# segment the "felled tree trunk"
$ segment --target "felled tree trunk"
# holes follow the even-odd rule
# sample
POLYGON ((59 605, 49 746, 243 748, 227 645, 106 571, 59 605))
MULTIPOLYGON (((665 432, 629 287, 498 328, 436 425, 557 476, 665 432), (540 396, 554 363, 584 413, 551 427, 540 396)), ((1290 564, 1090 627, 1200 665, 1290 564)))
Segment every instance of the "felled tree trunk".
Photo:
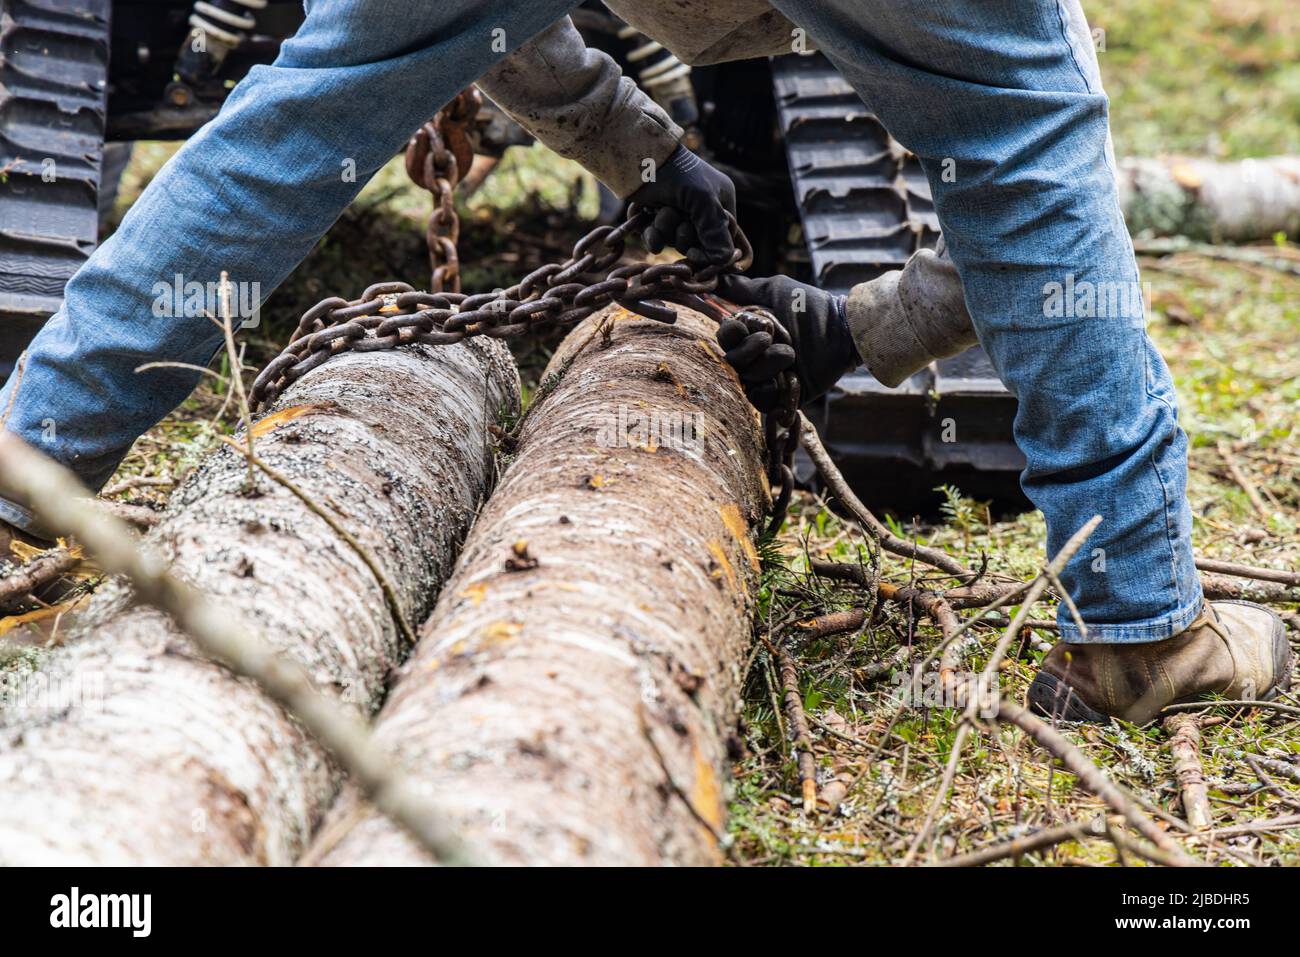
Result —
MULTIPOLYGON (((546 393, 523 425, 515 456, 469 537, 454 573, 378 720, 376 735, 429 792, 469 844, 495 864, 703 864, 717 861, 716 837, 724 826, 728 737, 734 725, 760 567, 753 536, 767 502, 756 417, 714 344, 712 322, 683 309, 675 327, 647 321, 616 308, 600 313, 569 335, 549 365, 546 393)), ((304 860, 332 865, 424 863, 428 861, 403 832, 375 814, 348 788, 304 860)))
POLYGON ((1300 235, 1300 158, 1283 156, 1230 162, 1175 157, 1154 159, 1132 158, 1119 162, 1118 177, 1121 202, 1130 231, 1135 235, 1147 231, 1159 236, 1178 235, 1200 240, 1238 242, 1270 239, 1279 231, 1294 239, 1300 235))
MULTIPOLYGON (((14 695, 0 729, 0 861, 7 864, 289 864, 295 859, 336 792, 340 777, 321 747, 255 686, 201 657, 160 612, 131 606, 125 586, 109 586, 96 596, 67 645, 31 683, 37 693, 14 695)), ((257 455, 305 490, 363 545, 391 584, 405 620, 420 622, 443 582, 495 466, 485 431, 501 410, 517 409, 519 381, 507 351, 498 343, 484 340, 452 347, 339 357, 295 383, 254 426, 257 455)), ((287 489, 258 474, 256 494, 247 494, 248 471, 243 457, 225 447, 208 457, 175 494, 164 519, 145 540, 181 578, 230 607, 278 649, 304 666, 322 689, 366 713, 376 708, 387 678, 409 650, 376 576, 352 547, 287 489)))

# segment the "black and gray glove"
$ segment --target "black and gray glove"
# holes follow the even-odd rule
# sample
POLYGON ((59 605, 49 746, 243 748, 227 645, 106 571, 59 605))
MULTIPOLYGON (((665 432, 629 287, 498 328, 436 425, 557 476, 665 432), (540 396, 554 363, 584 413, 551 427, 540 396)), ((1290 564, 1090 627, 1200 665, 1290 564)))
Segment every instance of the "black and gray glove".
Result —
POLYGON ((857 367, 861 361, 845 318, 845 298, 783 276, 757 279, 735 274, 719 276, 718 295, 737 304, 764 308, 778 320, 789 338, 788 346, 767 332, 735 319, 723 320, 716 335, 729 363, 735 368, 752 404, 761 412, 769 412, 779 400, 776 376, 791 368, 801 381, 800 403, 825 395, 840 377, 857 367))
POLYGON ((643 231, 643 239, 649 251, 658 253, 668 246, 674 247, 696 266, 730 262, 735 249, 731 228, 736 209, 736 192, 731 179, 680 144, 673 154, 655 172, 655 179, 641 186, 628 198, 633 204, 659 209, 653 223, 643 231))

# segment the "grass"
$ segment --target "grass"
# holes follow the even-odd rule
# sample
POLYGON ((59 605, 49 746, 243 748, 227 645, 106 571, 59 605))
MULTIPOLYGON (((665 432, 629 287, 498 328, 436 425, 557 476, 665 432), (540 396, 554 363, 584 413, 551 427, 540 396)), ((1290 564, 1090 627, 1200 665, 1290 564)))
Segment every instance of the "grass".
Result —
MULTIPOLYGON (((934 796, 957 730, 952 709, 909 709, 889 736, 884 728, 897 700, 901 668, 874 678, 875 665, 908 645, 927 650, 938 637, 931 625, 887 606, 862 633, 817 641, 790 638, 799 666, 803 704, 812 717, 820 790, 836 800, 812 818, 800 811, 796 768, 776 705, 781 691, 764 652, 746 678, 743 734, 748 754, 736 763, 730 822, 732 861, 752 865, 832 865, 895 862, 907 851, 934 796)), ((1173 370, 1192 447, 1190 485, 1197 553, 1281 568, 1300 568, 1300 435, 1300 281, 1268 269, 1217 262, 1190 253, 1142 261, 1152 291, 1151 333, 1173 370), (1222 446, 1251 479, 1265 505, 1262 516, 1230 472, 1222 446)), ((1300 152, 1300 10, 1292 0, 1107 0, 1086 5, 1094 27, 1105 30, 1101 64, 1111 99, 1116 150, 1121 155, 1187 152, 1228 158, 1300 152)), ((422 236, 428 202, 395 161, 384 169, 264 309, 265 323, 249 341, 250 365, 261 366, 307 306, 328 295, 355 296, 372 282, 395 277, 422 286, 428 271, 422 236)), ((563 257, 595 211, 591 179, 542 149, 512 151, 480 192, 462 205, 465 288, 477 291, 511 283, 541 262, 563 257)), ((958 854, 1036 827, 1091 817, 1102 805, 1014 730, 984 727, 968 741, 955 783, 919 858, 958 854)), ((761 627, 857 604, 862 596, 807 576, 808 555, 855 561, 863 552, 863 541, 815 495, 799 494, 785 530, 766 552, 761 627)), ((941 511, 923 519, 889 516, 902 535, 941 547, 974 564, 987 554, 992 574, 1019 579, 1034 576, 1044 560, 1042 515, 1000 516, 949 488, 941 511)), ((1236 749, 1300 760, 1295 723, 1223 712, 1204 729, 1206 774, 1212 779, 1216 825, 1228 825, 1288 813, 1283 797, 1259 788, 1252 769, 1227 753, 1236 749)), ((1066 728, 1066 735, 1141 800, 1178 816, 1178 800, 1163 730, 1115 724, 1066 728)), ((114 481, 140 476, 178 478, 232 427, 234 416, 205 382, 189 401, 138 442, 114 481)), ((1229 852, 1271 863, 1300 864, 1300 828, 1232 839, 1205 855, 1216 863, 1230 861, 1229 852)), ((1010 656, 999 674, 1003 689, 1012 699, 1022 696, 1053 633, 1039 629, 1010 656)), ((1021 864, 1112 864, 1120 858, 1108 840, 1089 839, 1026 856, 1021 864)), ((172 150, 152 143, 138 152, 123 187, 123 208, 172 150)), ((982 667, 999 631, 975 629, 964 647, 969 667, 982 667)), ((519 353, 530 393, 549 353, 548 343, 531 343, 519 353)), ((885 579, 904 584, 925 572, 886 558, 885 579)), ((125 501, 162 502, 165 487, 124 490, 125 501)), ((1300 260, 1300 248, 1283 244, 1276 253, 1300 260)), ((32 657, 12 655, 12 668, 29 669, 32 657)), ((1280 782, 1289 800, 1300 798, 1294 782, 1280 782)), ((1032 616, 1049 619, 1050 602, 1032 616)))

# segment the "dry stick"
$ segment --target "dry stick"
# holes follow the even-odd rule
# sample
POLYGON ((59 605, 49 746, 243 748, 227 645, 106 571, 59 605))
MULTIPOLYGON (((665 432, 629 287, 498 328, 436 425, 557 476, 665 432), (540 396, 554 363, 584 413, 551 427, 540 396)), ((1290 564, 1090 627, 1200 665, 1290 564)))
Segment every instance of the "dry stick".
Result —
POLYGON ((1174 761, 1174 771, 1179 784, 1184 814, 1189 824, 1198 830, 1212 826, 1212 815, 1200 752, 1201 740, 1199 720, 1193 715, 1179 713, 1163 719, 1163 727, 1170 736, 1169 749, 1174 761))
POLYGON ((883 550, 924 563, 967 581, 975 580, 976 573, 939 549, 913 544, 895 536, 858 498, 831 459, 814 426, 806 416, 800 413, 799 420, 803 445, 822 479, 868 536, 877 541, 883 550))
POLYGON ((1300 573, 1282 570, 1256 567, 1208 559, 1196 559, 1195 566, 1200 570, 1219 574, 1277 583, 1293 586, 1300 586, 1300 573))
POLYGON ((160 512, 146 506, 107 501, 98 498, 95 503, 100 510, 140 530, 146 530, 158 524, 163 516, 160 512))
POLYGON ((1056 578, 1103 519, 1099 515, 1095 515, 1070 537, 1057 555, 1048 563, 1044 574, 1040 574, 1030 586, 1021 604, 992 653, 982 673, 982 677, 986 680, 995 674, 1011 643, 1019 634, 1024 621, 1028 618, 1033 605, 1038 601, 1047 586, 1049 578, 1056 578))
POLYGON ((1194 711, 1220 707, 1249 708, 1257 708, 1275 711, 1300 718, 1300 707, 1279 702, 1273 701, 1250 699, 1240 699, 1238 700, 1212 700, 1171 704, 1164 707, 1162 713, 1194 711))
POLYGON ((811 815, 815 813, 817 796, 815 759, 811 734, 803 707, 795 665, 783 643, 773 647, 769 642, 769 651, 777 658, 789 728, 796 751, 804 814, 811 815))
POLYGON ((1226 441, 1220 440, 1217 446, 1217 450, 1224 461, 1232 478, 1244 491, 1251 505, 1261 519, 1267 522, 1272 516, 1254 484, 1241 468, 1226 441))
POLYGON ((1181 864, 1197 863, 1145 814, 1137 806, 1125 790, 1115 783, 1080 749, 1059 732, 1024 708, 1003 698, 998 705, 998 718, 1018 727, 1064 764, 1086 788, 1100 798, 1115 812, 1121 815, 1140 834, 1181 864))
POLYGON ((380 811, 404 826, 423 847, 444 863, 469 863, 469 856, 458 839, 447 830, 428 801, 411 787, 407 779, 374 743, 367 727, 318 692, 303 668, 275 652, 261 637, 249 632, 227 606, 214 604, 163 569, 159 560, 136 549, 126 525, 102 512, 75 476, 13 435, 0 436, 0 486, 26 504, 44 525, 81 543, 107 573, 128 578, 138 599, 167 613, 205 654, 224 663, 232 672, 254 680, 328 748, 359 788, 380 811))
MULTIPOLYGON (((945 653, 941 660, 947 664, 947 671, 941 669, 941 681, 956 691, 960 703, 962 692, 967 692, 964 712, 939 789, 929 806, 921 827, 909 847, 903 861, 904 866, 910 865, 925 840, 948 796, 964 746, 973 725, 974 713, 981 696, 972 690, 970 680, 957 686, 955 662, 950 654, 945 653)), ((1023 602, 993 651, 980 677, 980 687, 992 687, 993 677, 1013 638, 1019 634, 1022 624, 1050 581, 1057 581, 1059 574, 1101 521, 1101 516, 1095 515, 1074 534, 1034 581, 1030 587, 1023 602)), ((948 641, 947 648, 955 648, 955 642, 948 641)), ((955 634, 957 629, 949 628, 948 633, 955 634)))
POLYGON ((1300 586, 1293 586, 1281 583, 1260 581, 1235 581, 1221 575, 1207 572, 1200 577, 1206 600, 1229 599, 1245 600, 1263 604, 1286 603, 1300 603, 1300 586))
POLYGON ((927 810, 926 817, 904 856, 902 866, 909 866, 914 860, 919 849, 930 833, 940 809, 946 802, 954 781, 962 750, 973 728, 972 723, 963 718, 956 733, 939 787, 927 810))
POLYGON ((1219 748, 1218 750, 1235 759, 1249 763, 1252 759, 1271 772, 1283 776, 1296 783, 1300 783, 1300 768, 1279 759, 1254 754, 1233 748, 1219 748))
POLYGON ((100 493, 101 497, 110 497, 142 487, 173 487, 177 483, 174 478, 160 476, 133 476, 114 483, 104 488, 100 493))
POLYGON ((1087 822, 1075 822, 1051 828, 1044 828, 1011 840, 955 857, 940 860, 928 866, 955 867, 969 867, 980 866, 1010 857, 1018 857, 1028 853, 1057 845, 1072 840, 1078 840, 1088 837, 1108 837, 1108 829, 1104 821, 1099 819, 1087 822))
POLYGON ((867 612, 865 608, 853 608, 845 610, 829 613, 796 624, 796 628, 800 629, 802 638, 815 640, 858 630, 864 625, 867 619, 867 612))
POLYGON ((15 572, 0 580, 0 604, 25 596, 31 592, 57 579, 62 575, 76 567, 81 559, 67 548, 59 547, 43 552, 21 566, 15 572))
POLYGON ((1293 809, 1300 809, 1300 801, 1289 794, 1280 783, 1274 780, 1267 772, 1261 762, 1261 758, 1247 753, 1243 756, 1267 791, 1271 791, 1285 804, 1293 809))

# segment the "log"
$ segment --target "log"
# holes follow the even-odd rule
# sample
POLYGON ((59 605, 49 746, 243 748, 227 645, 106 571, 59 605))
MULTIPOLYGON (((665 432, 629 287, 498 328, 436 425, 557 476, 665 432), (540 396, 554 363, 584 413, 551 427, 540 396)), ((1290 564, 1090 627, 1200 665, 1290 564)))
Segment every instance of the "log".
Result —
MULTIPOLYGON (((452 825, 483 859, 496 864, 597 865, 707 864, 719 861, 718 839, 724 829, 728 733, 735 727, 760 565, 753 538, 768 503, 757 418, 714 343, 714 323, 682 308, 676 325, 656 324, 614 306, 573 330, 550 363, 543 397, 524 422, 514 457, 466 543, 460 561, 376 725, 375 735, 436 798, 452 825)), ((429 861, 404 833, 376 815, 349 788, 341 798, 303 862, 329 865, 420 864, 429 861)))
POLYGON ((1242 242, 1271 239, 1278 232, 1294 239, 1300 236, 1300 157, 1281 156, 1228 162, 1186 157, 1132 158, 1121 161, 1116 172, 1121 203, 1131 233, 1164 236, 1178 235, 1211 242, 1242 242))
MULTIPOLYGON (((417 622, 428 612, 489 483, 495 460, 485 432, 500 411, 516 411, 520 384, 513 363, 501 343, 480 340, 455 346, 340 356, 294 383, 253 426, 257 455, 299 485, 358 542, 392 588, 394 609, 366 559, 299 498, 260 474, 251 494, 246 460, 229 446, 212 453, 176 491, 162 520, 143 541, 176 575, 218 602, 309 673, 318 687, 365 716, 377 709, 388 678, 410 649, 398 618, 417 622)), ((17 695, 0 722, 0 864, 283 865, 294 862, 338 790, 341 777, 323 748, 254 684, 203 658, 162 613, 133 605, 126 585, 114 582, 101 589, 77 621, 67 646, 49 658, 38 678, 54 695, 17 695)))

